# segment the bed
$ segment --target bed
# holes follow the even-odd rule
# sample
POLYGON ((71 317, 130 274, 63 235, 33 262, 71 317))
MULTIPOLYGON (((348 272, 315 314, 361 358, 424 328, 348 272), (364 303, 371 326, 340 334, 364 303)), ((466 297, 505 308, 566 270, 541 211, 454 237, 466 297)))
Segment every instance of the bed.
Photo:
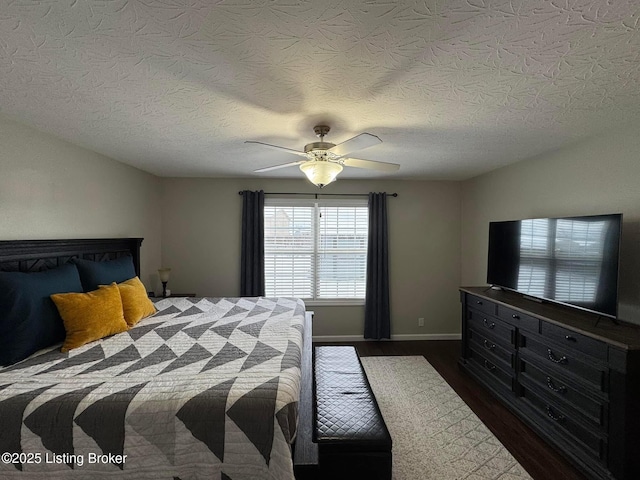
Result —
MULTIPOLYGON (((294 456, 299 457, 305 450, 311 393, 310 376, 310 316, 299 298, 167 298, 154 301, 158 312, 128 330, 62 354, 58 345, 37 353, 23 361, 0 369, 0 453, 6 453, 0 464, 1 478, 133 478, 176 479, 207 478, 236 480, 249 478, 294 479, 294 456)), ((32 271, 55 267, 78 256, 99 262, 131 254, 138 274, 141 238, 69 241, 0 242, 0 270, 32 271)))

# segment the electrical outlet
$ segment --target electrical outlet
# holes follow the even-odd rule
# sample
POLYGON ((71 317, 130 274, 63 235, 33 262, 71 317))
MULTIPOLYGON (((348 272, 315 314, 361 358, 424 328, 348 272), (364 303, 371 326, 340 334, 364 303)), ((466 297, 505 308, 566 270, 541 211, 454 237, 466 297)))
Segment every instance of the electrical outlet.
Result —
POLYGON ((419 327, 423 327, 424 325, 424 318, 418 318, 418 325, 419 327))

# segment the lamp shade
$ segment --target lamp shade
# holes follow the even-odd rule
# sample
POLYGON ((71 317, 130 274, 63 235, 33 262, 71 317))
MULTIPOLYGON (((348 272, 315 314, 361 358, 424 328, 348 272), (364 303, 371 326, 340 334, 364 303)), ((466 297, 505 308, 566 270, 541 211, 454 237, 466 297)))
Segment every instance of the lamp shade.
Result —
POLYGON ((161 282, 168 282, 170 276, 171 268, 159 268, 158 271, 159 277, 161 282))
POLYGON ((335 181, 337 176, 344 168, 339 163, 317 160, 311 160, 300 165, 300 169, 313 184, 321 188, 335 181))

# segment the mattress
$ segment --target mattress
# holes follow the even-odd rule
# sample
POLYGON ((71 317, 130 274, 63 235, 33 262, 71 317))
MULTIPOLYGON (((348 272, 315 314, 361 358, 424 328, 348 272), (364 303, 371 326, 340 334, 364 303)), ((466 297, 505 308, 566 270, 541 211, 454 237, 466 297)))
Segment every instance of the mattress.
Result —
POLYGON ((156 301, 158 312, 127 331, 64 353, 55 348, 37 354, 17 364, 0 369, 0 478, 55 478, 251 479, 294 479, 291 444, 296 436, 297 409, 300 393, 302 335, 305 311, 304 303, 298 298, 169 298, 156 301))

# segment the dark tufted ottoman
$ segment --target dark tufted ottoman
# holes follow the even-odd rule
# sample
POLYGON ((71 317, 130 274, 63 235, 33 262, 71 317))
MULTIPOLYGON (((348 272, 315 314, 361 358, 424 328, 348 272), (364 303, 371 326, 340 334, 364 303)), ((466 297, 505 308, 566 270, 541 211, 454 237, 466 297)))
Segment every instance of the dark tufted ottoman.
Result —
POLYGON ((320 478, 369 479, 390 480, 392 476, 392 440, 384 421, 355 348, 351 346, 324 346, 315 348, 314 357, 314 374, 316 398, 316 420, 313 439, 318 443, 320 478))

